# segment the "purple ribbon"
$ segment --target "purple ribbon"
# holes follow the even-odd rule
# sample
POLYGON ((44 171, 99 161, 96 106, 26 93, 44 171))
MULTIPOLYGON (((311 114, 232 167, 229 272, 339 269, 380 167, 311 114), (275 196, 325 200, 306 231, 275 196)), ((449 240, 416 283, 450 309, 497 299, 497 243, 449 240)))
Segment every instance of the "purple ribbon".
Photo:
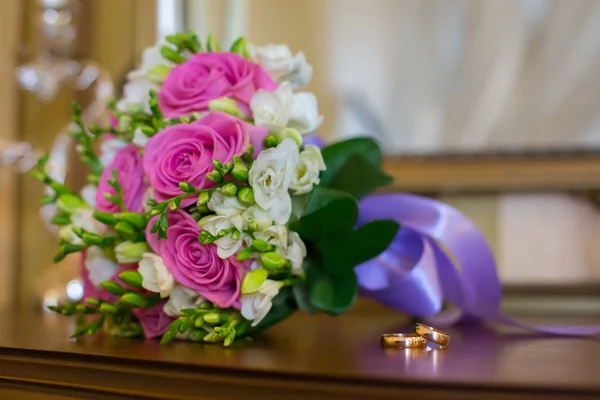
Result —
POLYGON ((502 292, 495 261, 487 241, 471 221, 455 209, 441 202, 411 194, 380 194, 367 197, 360 202, 359 225, 378 219, 391 219, 397 221, 402 227, 388 249, 377 257, 356 267, 361 295, 374 299, 394 309, 401 310, 417 317, 426 318, 433 324, 446 325, 465 320, 480 320, 510 325, 543 333, 569 336, 600 335, 600 326, 532 326, 515 321, 500 311, 502 292), (445 300, 457 306, 459 311, 440 313, 445 300))

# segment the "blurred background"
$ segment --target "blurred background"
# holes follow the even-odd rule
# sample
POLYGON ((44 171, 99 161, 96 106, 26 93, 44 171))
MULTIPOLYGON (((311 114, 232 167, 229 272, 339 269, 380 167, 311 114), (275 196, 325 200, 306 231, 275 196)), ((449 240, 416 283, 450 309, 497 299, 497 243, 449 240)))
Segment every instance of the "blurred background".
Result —
MULTIPOLYGON (((388 170, 396 178, 392 189, 431 195, 456 207, 472 218, 488 238, 498 259, 501 277, 516 304, 525 304, 532 293, 541 293, 531 307, 600 312, 600 248, 597 244, 600 231, 599 195, 600 183, 600 11, 600 1, 589 0, 175 0, 1 0, 0 7, 0 137, 4 164, 12 163, 31 148, 45 150, 68 145, 56 140, 69 122, 71 100, 85 103, 90 121, 107 117, 100 101, 114 90, 117 97, 126 73, 135 67, 144 47, 154 44, 158 37, 183 30, 194 30, 203 38, 211 31, 227 46, 242 35, 255 44, 286 43, 294 51, 303 51, 314 68, 313 81, 307 89, 315 93, 325 121, 319 133, 329 141, 348 136, 371 135, 384 145, 388 170)), ((57 244, 40 217, 38 201, 43 189, 37 182, 5 165, 0 170, 0 305, 15 302, 28 307, 63 296, 69 281, 71 294, 76 298, 78 260, 70 257, 56 267, 50 263, 57 244)), ((68 163, 66 179, 76 185, 85 175, 65 146, 64 156, 68 163)))

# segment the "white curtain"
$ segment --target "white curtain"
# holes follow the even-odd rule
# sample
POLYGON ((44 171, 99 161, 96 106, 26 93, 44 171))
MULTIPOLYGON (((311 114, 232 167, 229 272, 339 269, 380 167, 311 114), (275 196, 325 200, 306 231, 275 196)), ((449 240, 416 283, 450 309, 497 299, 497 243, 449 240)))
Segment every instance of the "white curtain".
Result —
POLYGON ((329 73, 340 102, 336 132, 341 135, 360 132, 374 132, 382 135, 389 153, 560 146, 567 145, 600 144, 600 36, 600 0, 326 0, 330 34, 326 38, 331 67, 329 73))

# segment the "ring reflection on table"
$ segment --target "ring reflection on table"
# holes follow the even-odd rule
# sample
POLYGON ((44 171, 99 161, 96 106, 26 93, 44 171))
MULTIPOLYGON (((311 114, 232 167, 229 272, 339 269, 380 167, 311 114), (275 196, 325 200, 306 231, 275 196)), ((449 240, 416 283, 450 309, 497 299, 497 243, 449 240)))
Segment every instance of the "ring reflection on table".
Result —
POLYGON ((434 343, 438 345, 441 350, 447 348, 450 342, 450 336, 447 334, 430 326, 419 323, 416 323, 414 327, 414 331, 416 335, 420 336, 430 342, 434 343))
POLYGON ((422 337, 414 333, 403 334, 401 333, 390 333, 382 335, 381 340, 381 345, 383 348, 404 349, 425 348, 428 342, 422 337))

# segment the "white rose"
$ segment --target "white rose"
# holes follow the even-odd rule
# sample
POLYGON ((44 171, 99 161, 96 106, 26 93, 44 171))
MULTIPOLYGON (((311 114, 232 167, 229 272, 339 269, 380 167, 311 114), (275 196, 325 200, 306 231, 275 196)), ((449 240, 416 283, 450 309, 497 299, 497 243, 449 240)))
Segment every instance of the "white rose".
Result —
POLYGON ((305 245, 298 234, 294 231, 290 231, 287 236, 288 240, 287 245, 283 250, 282 255, 291 262, 292 266, 292 273, 296 275, 301 275, 303 271, 302 268, 303 261, 307 254, 307 250, 305 245))
POLYGON ((257 224, 259 230, 263 230, 267 228, 273 224, 273 221, 268 212, 261 207, 257 205, 252 205, 242 212, 242 216, 244 220, 245 226, 247 226, 253 222, 257 224))
POLYGON ((241 302, 241 313, 244 318, 252 321, 252 326, 255 326, 262 321, 271 309, 273 299, 279 292, 282 285, 281 282, 266 279, 256 293, 249 295, 242 295, 241 302))
POLYGON ((173 290, 176 284, 174 278, 165 265, 161 257, 153 253, 143 253, 140 261, 139 262, 138 271, 142 276, 142 285, 145 289, 156 293, 160 293, 161 298, 165 298, 169 296, 173 290))
POLYGON ((290 139, 286 139, 275 148, 272 148, 262 151, 258 156, 249 172, 249 182, 253 189, 256 203, 264 209, 268 211, 270 216, 276 223, 285 224, 290 219, 292 205, 290 196, 288 192, 289 186, 294 174, 299 158, 298 147, 294 141, 290 139))
POLYGON ((238 215, 242 213, 246 208, 238 199, 236 196, 227 196, 218 191, 213 192, 209 201, 207 204, 208 208, 213 211, 220 216, 229 216, 238 215))
POLYGON ((255 125, 267 128, 269 132, 277 133, 287 126, 291 114, 294 106, 294 96, 291 87, 289 83, 284 83, 272 93, 261 89, 256 92, 251 100, 250 105, 254 120, 255 125))
POLYGON ((288 239, 288 232, 287 228, 283 225, 273 225, 260 232, 255 232, 255 238, 263 240, 272 245, 280 249, 287 247, 288 239))
POLYGON ((139 127, 134 130, 134 135, 132 141, 132 143, 141 148, 145 148, 146 145, 150 138, 145 134, 142 131, 139 127))
POLYGON ((166 315, 173 317, 179 317, 182 309, 196 308, 206 300, 194 291, 184 286, 178 285, 171 291, 169 298, 164 307, 163 310, 166 315))
POLYGON ((304 92, 294 95, 293 100, 293 106, 289 121, 288 126, 295 129, 302 134, 306 134, 314 132, 319 128, 323 121, 323 116, 319 115, 317 100, 313 93, 304 92))
POLYGON ((297 195, 308 193, 311 191, 314 185, 320 183, 320 172, 327 170, 322 156, 321 151, 317 146, 311 145, 306 145, 304 149, 299 156, 299 163, 298 163, 294 174, 290 183, 290 189, 297 195))
POLYGON ((295 56, 293 62, 292 71, 283 77, 278 81, 282 82, 286 81, 291 83, 293 89, 296 90, 300 89, 307 85, 310 81, 312 77, 313 69, 311 65, 307 62, 305 56, 302 52, 298 52, 295 56))
POLYGON ((96 186, 89 184, 82 188, 80 194, 83 199, 87 204, 93 208, 95 208, 96 204, 95 199, 97 190, 96 186))
POLYGON ((281 44, 270 44, 266 46, 258 47, 251 46, 250 50, 253 59, 265 69, 273 79, 277 81, 286 75, 290 74, 293 70, 294 66, 294 58, 288 46, 281 44))
POLYGON ((114 261, 107 257, 103 249, 96 246, 92 246, 87 249, 84 264, 88 272, 88 278, 95 287, 100 287, 101 282, 110 280, 118 270, 118 266, 114 261))
POLYGON ((102 164, 105 168, 113 161, 115 157, 117 152, 128 145, 126 142, 116 139, 111 139, 103 142, 100 149, 100 160, 102 164))
POLYGON ((242 232, 243 226, 243 219, 241 215, 234 215, 229 217, 221 216, 207 216, 200 220, 199 225, 214 236, 218 236, 219 231, 234 228, 239 231, 239 235, 237 239, 233 238, 231 232, 213 242, 218 246, 217 255, 222 259, 228 258, 235 254, 241 247, 247 235, 242 232))

